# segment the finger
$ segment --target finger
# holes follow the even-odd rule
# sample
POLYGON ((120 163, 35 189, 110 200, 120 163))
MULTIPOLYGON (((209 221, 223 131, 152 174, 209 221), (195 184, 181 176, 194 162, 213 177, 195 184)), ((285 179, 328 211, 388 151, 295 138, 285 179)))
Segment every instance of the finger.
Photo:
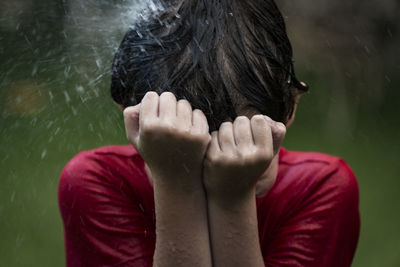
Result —
POLYGON ((159 118, 162 120, 169 120, 173 121, 176 119, 177 109, 176 111, 177 105, 176 97, 170 92, 165 92, 160 95, 159 111, 159 118))
POLYGON ((142 99, 140 107, 140 125, 142 125, 145 120, 151 119, 155 119, 158 117, 159 107, 159 95, 155 92, 150 91, 152 92, 147 92, 143 99, 142 99))
POLYGON ((275 156, 279 151, 280 147, 284 139, 286 132, 286 127, 283 123, 279 122, 274 122, 272 127, 271 128, 272 136, 273 140, 274 154, 275 156))
POLYGON ((125 125, 126 133, 128 139, 136 148, 139 134, 139 120, 141 104, 138 104, 138 105, 126 108, 123 112, 125 125))
POLYGON ((193 134, 208 134, 209 132, 209 126, 207 122, 207 119, 203 112, 201 110, 195 109, 192 113, 192 128, 191 130, 193 134))
POLYGON ((234 137, 235 142, 239 149, 242 148, 247 147, 254 144, 251 128, 250 121, 247 117, 243 116, 238 116, 235 120, 233 125, 234 137))
POLYGON ((219 145, 218 137, 218 133, 219 132, 215 131, 211 133, 211 140, 209 144, 206 156, 206 158, 211 159, 217 155, 217 154, 221 152, 221 149, 219 145))
POLYGON ((253 138, 254 142, 256 146, 264 147, 273 145, 272 144, 272 138, 271 127, 269 122, 266 118, 266 116, 260 115, 256 115, 251 118, 251 126, 253 138))
POLYGON ((177 104, 177 112, 178 124, 185 129, 189 129, 192 125, 192 108, 190 104, 187 100, 179 100, 177 104))
POLYGON ((218 132, 218 137, 219 145, 221 149, 221 151, 226 152, 233 152, 235 148, 235 143, 233 130, 233 126, 231 122, 225 122, 221 124, 221 125, 218 132))

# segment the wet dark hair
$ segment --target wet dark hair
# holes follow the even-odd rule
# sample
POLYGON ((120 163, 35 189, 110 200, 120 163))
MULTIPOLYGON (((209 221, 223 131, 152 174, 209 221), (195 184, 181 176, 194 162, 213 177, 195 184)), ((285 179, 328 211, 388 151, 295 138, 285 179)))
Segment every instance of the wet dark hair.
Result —
POLYGON ((111 94, 114 101, 126 107, 140 103, 147 91, 155 91, 159 93, 166 91, 173 92, 178 99, 187 99, 193 107, 202 110, 206 116, 211 130, 216 130, 222 122, 228 118, 235 119, 238 108, 252 107, 275 120, 286 123, 293 112, 296 92, 307 88, 295 78, 292 57, 292 48, 287 36, 284 19, 273 0, 181 0, 164 3, 165 9, 158 15, 136 24, 127 32, 115 55, 112 70, 111 94))

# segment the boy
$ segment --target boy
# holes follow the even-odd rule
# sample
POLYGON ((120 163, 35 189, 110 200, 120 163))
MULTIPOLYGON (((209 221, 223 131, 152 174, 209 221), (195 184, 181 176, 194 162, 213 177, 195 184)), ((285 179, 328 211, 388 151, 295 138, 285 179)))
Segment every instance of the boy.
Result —
POLYGON ((59 183, 59 201, 65 229, 67 266, 350 266, 354 254, 359 234, 358 189, 354 175, 342 160, 328 155, 287 151, 280 147, 288 126, 292 123, 299 97, 307 88, 294 77, 291 46, 287 37, 283 19, 273 0, 201 0, 184 0, 167 3, 162 12, 154 17, 140 22, 127 33, 114 59, 111 91, 114 101, 123 109, 127 136, 133 146, 112 146, 79 153, 64 169, 59 183))

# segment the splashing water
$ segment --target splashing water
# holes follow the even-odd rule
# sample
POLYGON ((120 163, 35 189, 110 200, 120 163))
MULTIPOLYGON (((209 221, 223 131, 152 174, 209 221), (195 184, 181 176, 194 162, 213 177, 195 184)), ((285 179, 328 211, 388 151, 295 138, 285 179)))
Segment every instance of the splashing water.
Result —
MULTIPOLYGON (((162 1, 158 0, 124 0, 117 4, 105 0, 93 2, 83 2, 79 0, 71 0, 69 4, 70 8, 64 23, 64 28, 66 33, 69 53, 68 57, 73 65, 73 72, 78 75, 81 80, 80 93, 86 94, 85 99, 91 98, 88 96, 99 96, 95 89, 105 82, 104 78, 108 79, 113 56, 121 41, 123 36, 127 30, 156 17, 159 13, 165 10, 162 1)), ((71 64, 65 64, 65 68, 70 73, 71 64)))
POLYGON ((161 12, 165 10, 165 8, 161 2, 156 0, 154 1, 142 1, 138 3, 138 2, 134 1, 131 6, 127 8, 126 12, 121 13, 123 24, 128 26, 133 27, 139 23, 148 21, 151 18, 156 16, 161 12))

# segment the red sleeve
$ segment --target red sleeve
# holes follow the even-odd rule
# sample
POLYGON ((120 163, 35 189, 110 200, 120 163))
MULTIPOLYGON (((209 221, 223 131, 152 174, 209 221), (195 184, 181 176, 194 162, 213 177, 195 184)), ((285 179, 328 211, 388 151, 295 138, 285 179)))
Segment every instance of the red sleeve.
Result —
POLYGON ((105 162, 100 161, 86 152, 81 152, 67 164, 61 175, 59 183, 59 204, 64 224, 67 267, 90 266, 152 266, 152 259, 154 251, 155 235, 152 224, 144 214, 141 207, 124 180, 119 178, 117 172, 105 162))
POLYGON ((291 212, 289 218, 277 228, 276 233, 272 236, 264 250, 264 257, 266 266, 322 266, 327 267, 332 266, 343 267, 350 266, 354 255, 358 240, 360 227, 359 208, 359 195, 357 182, 353 173, 345 162, 337 159, 333 166, 329 166, 319 173, 320 177, 314 177, 313 182, 305 183, 301 186, 297 183, 293 183, 293 187, 288 190, 302 196, 291 203, 291 212))

